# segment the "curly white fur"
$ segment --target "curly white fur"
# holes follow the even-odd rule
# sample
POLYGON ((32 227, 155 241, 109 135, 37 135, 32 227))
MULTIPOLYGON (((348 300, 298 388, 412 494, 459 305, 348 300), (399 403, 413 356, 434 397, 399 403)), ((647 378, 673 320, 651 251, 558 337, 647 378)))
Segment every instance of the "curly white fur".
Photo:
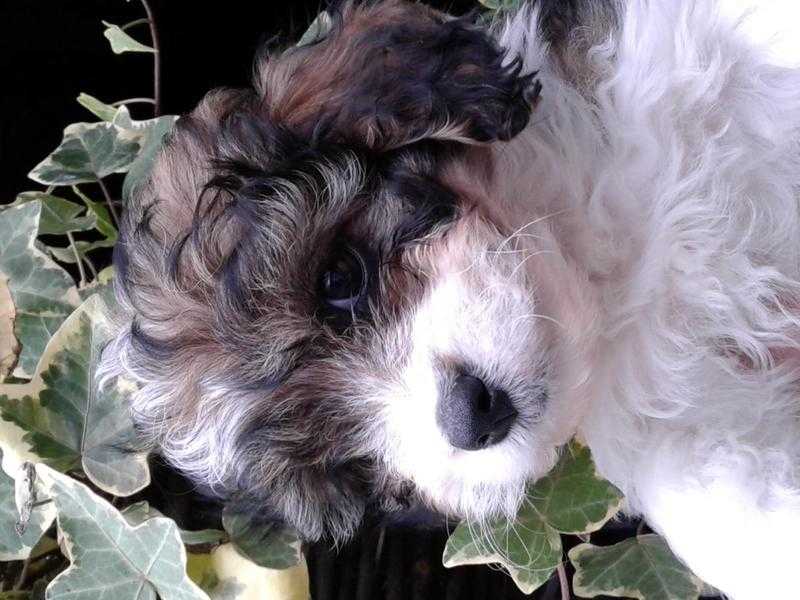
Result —
POLYGON ((552 225, 566 253, 586 271, 600 298, 595 355, 579 434, 589 443, 601 472, 624 491, 633 511, 641 512, 700 577, 737 599, 789 598, 795 595, 796 542, 800 533, 800 260, 800 70, 785 67, 797 63, 787 36, 770 36, 798 23, 788 3, 769 3, 746 14, 742 3, 708 0, 631 0, 620 12, 620 25, 592 47, 585 58, 585 90, 564 82, 562 72, 535 33, 536 12, 520 12, 506 23, 500 39, 525 57, 528 70, 539 69, 546 93, 532 123, 522 136, 497 152, 509 199, 532 195, 538 210, 564 210, 552 225))

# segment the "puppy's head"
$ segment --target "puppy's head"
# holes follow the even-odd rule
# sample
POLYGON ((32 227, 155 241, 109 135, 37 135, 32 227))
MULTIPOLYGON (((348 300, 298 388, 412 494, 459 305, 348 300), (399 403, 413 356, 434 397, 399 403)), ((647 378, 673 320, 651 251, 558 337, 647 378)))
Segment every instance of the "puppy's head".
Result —
POLYGON ((417 5, 386 2, 365 7, 346 6, 325 41, 258 62, 255 90, 211 92, 192 114, 179 120, 147 183, 130 203, 115 258, 119 296, 130 320, 105 355, 107 373, 126 372, 141 384, 133 405, 138 423, 169 460, 209 492, 288 521, 309 538, 348 536, 370 509, 393 510, 417 498, 448 514, 483 517, 516 509, 526 480, 545 472, 572 428, 570 402, 582 374, 574 316, 582 311, 579 278, 560 255, 548 229, 494 192, 499 178, 488 142, 513 137, 525 124, 539 88, 481 30, 417 5))

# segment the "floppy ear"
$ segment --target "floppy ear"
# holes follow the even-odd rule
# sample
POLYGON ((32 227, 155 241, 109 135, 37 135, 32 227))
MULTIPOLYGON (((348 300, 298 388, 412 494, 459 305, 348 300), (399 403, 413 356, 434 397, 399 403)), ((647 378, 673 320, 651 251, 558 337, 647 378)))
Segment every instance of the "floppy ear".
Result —
POLYGON ((257 65, 256 84, 271 119, 311 139, 350 143, 379 151, 393 149, 428 137, 468 142, 506 141, 524 129, 541 88, 533 73, 522 75, 520 60, 508 60, 503 50, 481 29, 465 19, 453 19, 418 3, 389 0, 358 7, 349 2, 337 12, 329 36, 312 46, 294 49, 277 57, 264 59, 257 65))

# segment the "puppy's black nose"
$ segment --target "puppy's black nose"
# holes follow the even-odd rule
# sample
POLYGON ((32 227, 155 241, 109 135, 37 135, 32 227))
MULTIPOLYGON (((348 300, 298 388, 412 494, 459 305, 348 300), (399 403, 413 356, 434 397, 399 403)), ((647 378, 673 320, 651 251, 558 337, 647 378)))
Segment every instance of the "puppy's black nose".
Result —
POLYGON ((459 375, 449 395, 440 399, 437 409, 437 423, 452 446, 466 450, 478 450, 487 448, 501 441, 506 437, 518 414, 514 408, 507 393, 502 390, 488 387, 481 379, 468 375, 459 375))

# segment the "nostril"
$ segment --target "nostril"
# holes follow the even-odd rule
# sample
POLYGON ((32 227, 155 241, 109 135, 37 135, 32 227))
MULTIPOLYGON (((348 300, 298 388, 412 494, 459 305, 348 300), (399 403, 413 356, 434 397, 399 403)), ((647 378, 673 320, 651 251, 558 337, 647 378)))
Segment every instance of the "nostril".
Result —
POLYGON ((481 383, 481 388, 478 393, 475 402, 475 407, 477 411, 484 413, 489 413, 492 408, 492 394, 480 380, 477 380, 481 383))
POLYGON ((500 442, 507 436, 517 417, 517 413, 508 394, 503 390, 487 386, 481 379, 465 374, 457 376, 449 393, 440 399, 437 409, 437 422, 450 443, 455 447, 467 450, 478 450, 487 448, 500 442))
POLYGON ((495 423, 500 423, 516 416, 517 412, 514 407, 509 397, 508 393, 500 389, 496 389, 491 392, 491 403, 492 411, 495 423))

